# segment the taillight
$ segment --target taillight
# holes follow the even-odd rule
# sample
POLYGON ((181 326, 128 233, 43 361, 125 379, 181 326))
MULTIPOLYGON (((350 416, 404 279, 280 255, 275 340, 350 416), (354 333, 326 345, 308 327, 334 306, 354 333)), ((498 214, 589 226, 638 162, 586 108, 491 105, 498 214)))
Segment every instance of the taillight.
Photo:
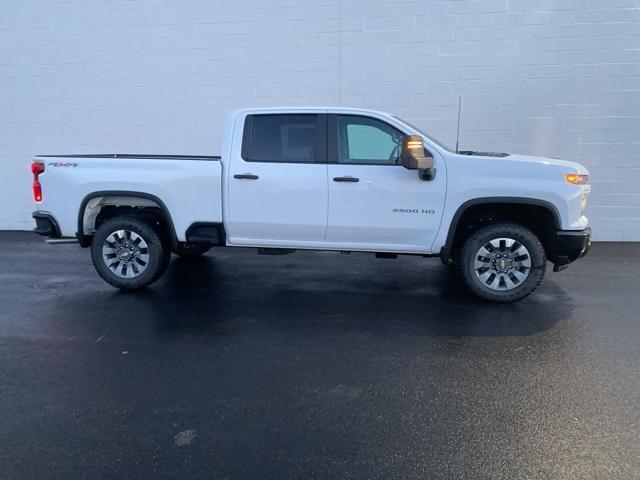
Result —
POLYGON ((41 185, 38 178, 40 174, 44 172, 46 166, 42 163, 33 161, 31 165, 31 171, 33 175, 33 197, 36 202, 42 202, 42 190, 41 185))

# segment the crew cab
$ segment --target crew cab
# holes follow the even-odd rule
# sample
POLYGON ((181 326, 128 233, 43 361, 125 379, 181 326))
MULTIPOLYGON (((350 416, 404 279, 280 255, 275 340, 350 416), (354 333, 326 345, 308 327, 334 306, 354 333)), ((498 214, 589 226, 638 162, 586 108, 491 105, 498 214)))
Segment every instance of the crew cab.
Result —
POLYGON ((575 162, 513 154, 453 151, 410 123, 386 113, 360 108, 241 108, 227 114, 220 156, 135 155, 120 154, 36 156, 32 163, 36 232, 49 238, 50 243, 76 241, 83 247, 90 247, 94 267, 106 282, 120 289, 142 288, 157 280, 168 267, 170 254, 200 256, 212 247, 252 247, 265 254, 286 254, 299 249, 368 252, 384 258, 408 255, 439 258, 445 264, 454 263, 470 290, 484 299, 501 302, 515 301, 531 293, 543 279, 548 260, 558 272, 589 251, 591 236, 585 210, 589 189, 587 168, 575 162))

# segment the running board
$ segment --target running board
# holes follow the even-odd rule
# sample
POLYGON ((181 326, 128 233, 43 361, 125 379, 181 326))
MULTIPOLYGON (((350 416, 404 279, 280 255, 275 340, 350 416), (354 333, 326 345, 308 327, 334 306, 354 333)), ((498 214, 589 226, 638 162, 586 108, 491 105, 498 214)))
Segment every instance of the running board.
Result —
POLYGON ((259 255, 283 255, 290 254, 295 252, 295 249, 279 248, 258 248, 257 250, 259 255))
POLYGON ((78 239, 74 237, 61 237, 59 238, 47 238, 45 239, 46 243, 53 244, 67 244, 78 243, 78 239))

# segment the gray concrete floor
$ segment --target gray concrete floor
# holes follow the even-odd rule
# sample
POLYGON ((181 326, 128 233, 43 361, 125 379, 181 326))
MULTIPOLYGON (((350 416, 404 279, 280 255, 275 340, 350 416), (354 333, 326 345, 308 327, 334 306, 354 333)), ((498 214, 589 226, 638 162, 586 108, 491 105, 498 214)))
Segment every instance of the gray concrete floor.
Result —
POLYGON ((89 252, 74 245, 50 246, 29 233, 0 233, 0 477, 4 479, 95 478, 347 478, 415 479, 544 478, 640 479, 640 244, 596 244, 590 255, 560 274, 549 272, 540 289, 525 301, 509 305, 488 304, 474 299, 439 261, 418 258, 376 259, 371 255, 304 252, 282 257, 259 256, 252 250, 218 249, 196 262, 174 258, 167 274, 155 286, 138 293, 120 293, 101 281, 91 266, 89 252))

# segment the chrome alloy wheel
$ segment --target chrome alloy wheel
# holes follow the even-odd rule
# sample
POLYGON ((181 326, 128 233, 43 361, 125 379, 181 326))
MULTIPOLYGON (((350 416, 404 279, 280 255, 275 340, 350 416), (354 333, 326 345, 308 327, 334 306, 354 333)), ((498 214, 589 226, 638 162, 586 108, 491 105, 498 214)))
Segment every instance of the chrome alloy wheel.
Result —
POLYGON ((122 278, 133 278, 138 276, 144 272, 147 267, 149 260, 149 253, 147 244, 143 238, 135 232, 130 230, 117 230, 108 235, 103 243, 102 254, 104 261, 107 266, 113 273, 122 278))
POLYGON ((474 260, 474 267, 476 275, 485 286, 495 291, 507 291, 512 290, 524 283, 531 273, 531 257, 526 247, 521 243, 511 238, 496 238, 488 242, 479 249, 474 260))

